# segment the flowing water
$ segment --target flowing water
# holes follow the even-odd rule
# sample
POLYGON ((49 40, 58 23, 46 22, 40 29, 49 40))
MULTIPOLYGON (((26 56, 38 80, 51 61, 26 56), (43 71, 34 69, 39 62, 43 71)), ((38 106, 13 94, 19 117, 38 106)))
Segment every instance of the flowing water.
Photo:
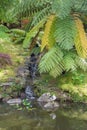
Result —
POLYGON ((0 104, 0 130, 87 130, 87 107, 85 106, 79 105, 73 104, 75 105, 69 105, 69 103, 66 107, 66 103, 63 107, 58 108, 56 111, 48 111, 50 112, 41 109, 40 107, 36 107, 36 108, 30 111, 25 110, 19 111, 12 107, 13 106, 9 106, 6 104, 0 104))

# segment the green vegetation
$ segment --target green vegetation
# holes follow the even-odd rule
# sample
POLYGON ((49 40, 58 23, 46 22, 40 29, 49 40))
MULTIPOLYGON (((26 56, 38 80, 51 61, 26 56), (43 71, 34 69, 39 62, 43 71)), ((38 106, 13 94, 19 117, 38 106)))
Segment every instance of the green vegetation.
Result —
MULTIPOLYGON (((0 82, 8 82, 11 77, 14 79, 11 87, 12 91, 17 91, 19 94, 22 88, 20 84, 23 80, 20 76, 20 79, 17 79, 16 75, 18 67, 23 66, 24 60, 27 56, 33 52, 41 55, 38 60, 39 61, 38 65, 38 69, 41 74, 41 77, 37 78, 34 84, 39 87, 36 91, 37 95, 40 95, 45 92, 50 91, 54 93, 58 94, 62 92, 71 97, 72 100, 76 101, 87 102, 87 88, 86 84, 87 84, 86 78, 87 66, 87 35, 86 37, 87 29, 87 0, 61 0, 25 0, 19 1, 21 0, 5 0, 0 2, 0 58, 0 82), (34 49, 36 45, 38 45, 38 49, 34 49), (49 77, 48 73, 51 75, 49 77), (5 8, 3 8, 4 6, 5 4, 5 8)), ((24 106, 29 107, 27 101, 23 101, 24 106)))

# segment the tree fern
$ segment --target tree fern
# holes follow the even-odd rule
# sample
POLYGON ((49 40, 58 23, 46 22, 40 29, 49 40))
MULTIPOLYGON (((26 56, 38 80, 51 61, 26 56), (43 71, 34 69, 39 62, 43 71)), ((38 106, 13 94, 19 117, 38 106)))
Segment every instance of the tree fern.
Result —
MULTIPOLYGON (((42 58, 39 65, 39 69, 41 73, 44 72, 48 72, 55 77, 61 74, 63 70, 68 71, 70 71, 79 67, 85 70, 86 70, 87 66, 86 64, 87 52, 87 42, 86 35, 84 30, 83 25, 80 19, 76 18, 75 16, 79 17, 86 16, 87 12, 87 0, 19 0, 21 1, 18 0, 18 3, 16 7, 15 5, 15 12, 16 18, 29 17, 29 16, 32 17, 32 21, 28 31, 29 31, 26 35, 25 39, 23 43, 23 47, 29 47, 29 45, 31 42, 33 37, 35 37, 39 29, 42 27, 44 28, 44 32, 43 36, 40 37, 41 43, 41 48, 42 52, 46 48, 45 54, 42 58), (51 19, 49 19, 49 16, 56 16, 51 19), (47 21, 47 22, 45 25, 44 23, 47 21), (48 47, 48 51, 47 49, 48 47)), ((3 9, 0 8, 0 18, 2 15, 3 9)), ((7 3, 6 6, 5 10, 8 10, 8 5, 7 3)), ((2 2, 12 1, 10 0, 5 0, 1 2, 4 3, 2 2)), ((14 7, 13 5, 12 11, 13 12, 14 11, 14 7)))

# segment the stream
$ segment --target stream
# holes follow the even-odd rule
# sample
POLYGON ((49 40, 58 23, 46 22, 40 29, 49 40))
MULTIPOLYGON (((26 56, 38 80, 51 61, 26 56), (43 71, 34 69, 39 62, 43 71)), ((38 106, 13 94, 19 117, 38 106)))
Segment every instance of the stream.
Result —
POLYGON ((10 106, 6 104, 0 104, 0 130, 87 130, 87 106, 79 105, 75 104, 69 105, 71 104, 62 104, 64 105, 60 107, 55 111, 48 111, 44 110, 39 106, 38 105, 34 107, 35 108, 29 111, 25 110, 23 110, 19 111, 12 106, 10 106))

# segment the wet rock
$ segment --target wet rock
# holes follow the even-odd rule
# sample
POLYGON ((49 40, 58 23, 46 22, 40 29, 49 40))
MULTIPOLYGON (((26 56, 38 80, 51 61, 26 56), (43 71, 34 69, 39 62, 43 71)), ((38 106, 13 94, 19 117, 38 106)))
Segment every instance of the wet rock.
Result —
POLYGON ((22 103, 22 100, 20 98, 16 98, 14 99, 10 99, 6 102, 11 105, 20 104, 22 103))
POLYGON ((59 104, 58 103, 53 101, 54 102, 49 102, 44 105, 44 108, 47 109, 54 109, 59 107, 59 104))
POLYGON ((53 120, 56 119, 56 114, 55 113, 51 113, 50 116, 53 120))
POLYGON ((54 111, 58 109, 59 105, 59 103, 54 101, 49 102, 45 103, 47 102, 38 102, 38 103, 41 107, 43 110, 50 111, 54 111))
POLYGON ((35 96, 31 86, 27 86, 25 90, 26 98, 29 99, 35 99, 35 96))
POLYGON ((56 100, 56 96, 54 95, 49 94, 51 93, 45 93, 41 95, 37 100, 37 101, 42 102, 48 102, 55 101, 56 100))

